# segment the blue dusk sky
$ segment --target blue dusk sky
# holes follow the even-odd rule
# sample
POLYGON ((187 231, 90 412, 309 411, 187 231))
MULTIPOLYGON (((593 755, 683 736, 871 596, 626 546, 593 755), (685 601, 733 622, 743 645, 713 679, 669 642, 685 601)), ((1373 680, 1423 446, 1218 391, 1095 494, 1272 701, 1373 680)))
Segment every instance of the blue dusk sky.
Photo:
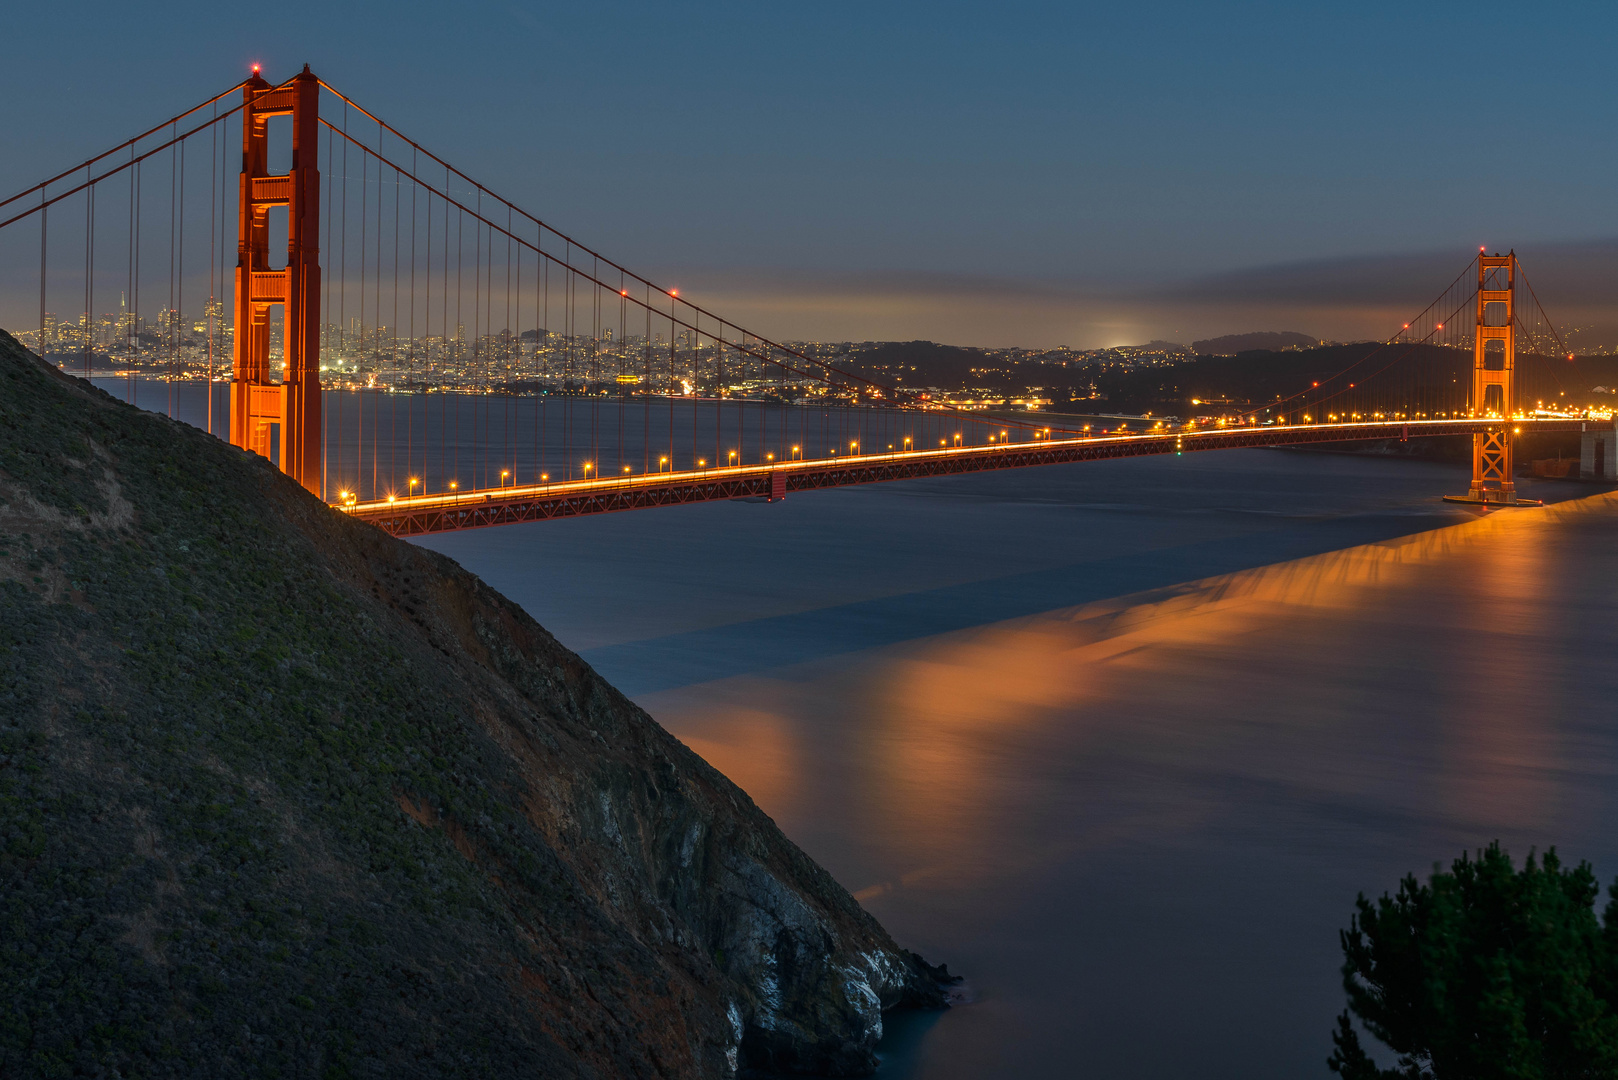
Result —
POLYGON ((276 81, 308 62, 318 74, 488 185, 608 254, 776 338, 923 338, 967 344, 1088 346, 1290 328, 1332 338, 1377 337, 1436 295, 1480 245, 1517 248, 1553 316, 1600 323, 1618 279, 1618 147, 1614 133, 1618 6, 1589 3, 946 3, 424 3, 138 4, 71 1, 8 6, 0 190, 19 190, 237 81, 255 61, 276 81))

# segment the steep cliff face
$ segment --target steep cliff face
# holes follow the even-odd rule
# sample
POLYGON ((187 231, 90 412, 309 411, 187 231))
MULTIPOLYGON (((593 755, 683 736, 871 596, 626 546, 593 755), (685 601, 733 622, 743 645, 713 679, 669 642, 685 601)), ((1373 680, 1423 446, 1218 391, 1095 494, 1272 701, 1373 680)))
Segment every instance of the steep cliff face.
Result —
POLYGON ((733 785, 683 746, 511 603, 448 560, 343 518, 255 458, 183 425, 132 409, 50 369, 0 332, 0 1074, 140 1076, 728 1076, 748 1066, 839 1075, 868 1073, 886 1007, 944 1004, 933 970, 903 949, 733 785))

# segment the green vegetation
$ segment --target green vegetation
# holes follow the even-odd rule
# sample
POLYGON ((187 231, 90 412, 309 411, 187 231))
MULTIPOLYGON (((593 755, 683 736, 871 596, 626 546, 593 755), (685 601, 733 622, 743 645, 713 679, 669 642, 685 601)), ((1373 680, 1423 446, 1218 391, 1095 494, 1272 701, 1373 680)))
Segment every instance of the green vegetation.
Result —
POLYGON ((481 952, 512 918, 475 865, 400 810, 401 792, 459 823, 530 903, 556 893, 560 871, 504 796, 518 781, 464 717, 465 701, 333 577, 323 555, 295 530, 272 523, 282 484, 268 466, 168 420, 111 404, 91 409, 77 392, 16 363, 0 363, 0 1076, 312 1075, 347 1076, 345 1061, 390 1043, 428 1073, 480 1075, 534 1058, 534 1046, 491 1047, 511 1008, 487 988, 458 995, 428 972, 459 947, 481 952))
POLYGON ((1407 876, 1394 897, 1385 895, 1373 904, 1361 895, 1349 929, 1341 934, 1349 1010, 1340 1016, 1329 1066, 1348 1080, 1567 1080, 1618 1076, 1618 884, 1599 923, 1594 910, 1600 889, 1588 863, 1564 869, 1553 848, 1539 861, 1531 853, 1520 872, 1496 843, 1471 858, 1463 855, 1448 872, 1435 872, 1426 886, 1407 876), (1349 1015, 1399 1056, 1395 1068, 1379 1069, 1362 1044, 1349 1015))
POLYGON ((187 426, 125 405, 42 364, 0 331, 0 1077, 666 1077, 721 1074, 750 1061, 849 1076, 871 1071, 879 1029, 869 1003, 943 1005, 937 974, 909 954, 737 790, 513 605, 446 558, 391 538, 326 506, 262 460, 187 426))

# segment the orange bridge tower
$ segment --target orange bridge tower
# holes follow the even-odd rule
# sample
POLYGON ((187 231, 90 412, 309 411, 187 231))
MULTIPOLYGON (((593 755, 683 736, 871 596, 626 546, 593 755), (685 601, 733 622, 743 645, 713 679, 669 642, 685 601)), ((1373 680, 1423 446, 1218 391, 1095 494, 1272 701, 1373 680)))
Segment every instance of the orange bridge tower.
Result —
POLYGON ((244 85, 242 170, 239 178, 238 259, 234 283, 233 372, 230 397, 230 442, 270 458, 278 446, 279 466, 310 491, 321 492, 320 303, 319 226, 318 117, 319 80, 306 67, 287 85, 275 88, 256 74, 244 85), (291 169, 287 175, 268 174, 268 120, 276 116, 292 117, 291 169), (276 207, 287 207, 287 260, 283 269, 269 266, 269 216, 276 207), (270 308, 283 306, 282 346, 284 364, 280 382, 271 381, 270 308))
POLYGON ((1449 501, 1491 505, 1512 505, 1518 503, 1513 476, 1513 448, 1512 415, 1514 410, 1515 324, 1514 293, 1516 270, 1515 255, 1513 250, 1505 255, 1479 254, 1475 342, 1470 411, 1471 418, 1492 421, 1485 430, 1473 434, 1473 473, 1467 496, 1446 496, 1449 501))

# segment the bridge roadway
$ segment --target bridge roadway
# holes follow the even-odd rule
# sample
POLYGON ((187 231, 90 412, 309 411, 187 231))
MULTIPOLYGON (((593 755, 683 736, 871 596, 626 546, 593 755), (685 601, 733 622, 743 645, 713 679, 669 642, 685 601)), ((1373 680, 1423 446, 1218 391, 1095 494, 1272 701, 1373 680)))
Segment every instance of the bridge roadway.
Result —
MULTIPOLYGON (((400 537, 555 518, 724 499, 783 497, 786 493, 891 480, 1080 461, 1220 449, 1470 434, 1501 426, 1500 419, 1453 419, 1177 430, 1156 434, 1093 436, 897 452, 546 483, 348 503, 337 508, 400 537)), ((1584 420, 1520 418, 1510 421, 1518 431, 1557 432, 1582 430, 1584 420)))

